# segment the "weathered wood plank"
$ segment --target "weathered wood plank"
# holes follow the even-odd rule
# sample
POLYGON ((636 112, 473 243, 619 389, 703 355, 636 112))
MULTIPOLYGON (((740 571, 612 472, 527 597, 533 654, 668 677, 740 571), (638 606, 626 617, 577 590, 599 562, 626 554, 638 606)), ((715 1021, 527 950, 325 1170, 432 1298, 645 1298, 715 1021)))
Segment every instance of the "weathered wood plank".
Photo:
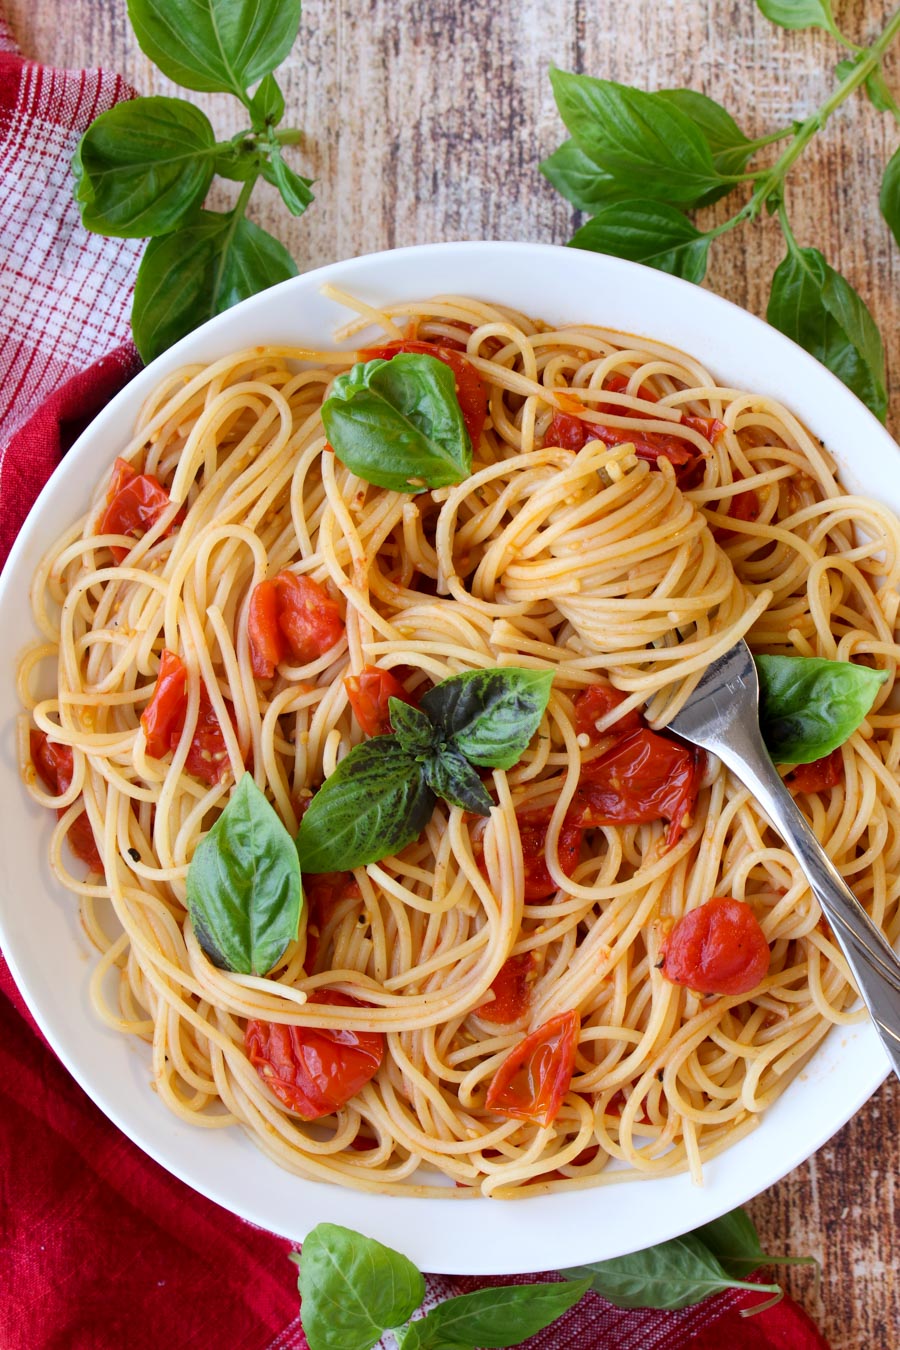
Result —
MULTIPOLYGON (((302 220, 290 220, 269 188, 260 191, 253 216, 284 239, 303 267, 384 248, 442 239, 501 238, 564 242, 573 230, 573 214, 537 173, 537 162, 563 138, 545 72, 551 63, 653 88, 689 84, 726 104, 750 136, 788 125, 825 96, 839 51, 825 33, 777 31, 748 0, 632 0, 629 5, 598 5, 582 0, 307 0, 300 43, 280 74, 292 120, 307 129, 308 140, 294 162, 317 181, 317 203, 302 220)), ((807 1270, 787 1271, 784 1282, 818 1319, 835 1350, 887 1350, 900 1340, 900 1241, 897 1234, 900 1088, 892 1082, 818 1155, 755 1201, 751 1208, 769 1251, 819 1255, 825 1271, 819 1301, 807 1270)), ((898 138, 893 122, 856 98, 814 143, 790 179, 787 201, 798 240, 817 245, 866 297, 885 335, 890 374, 900 359, 899 256, 877 208, 877 180, 898 138)), ((138 49, 127 25, 124 0, 5 0, 23 51, 45 62, 73 66, 101 64, 119 71, 143 92, 173 92, 138 49)), ((710 286, 756 313, 764 314, 770 276, 784 253, 777 225, 769 219, 724 239, 713 252, 710 286)), ((878 31, 891 6, 849 0, 837 8, 849 34, 861 41, 878 31)), ((222 135, 238 130, 241 110, 226 96, 197 97, 222 135)), ((900 426, 900 381, 895 381, 894 427, 900 426)), ((718 205, 710 219, 724 219, 727 208, 718 205)))

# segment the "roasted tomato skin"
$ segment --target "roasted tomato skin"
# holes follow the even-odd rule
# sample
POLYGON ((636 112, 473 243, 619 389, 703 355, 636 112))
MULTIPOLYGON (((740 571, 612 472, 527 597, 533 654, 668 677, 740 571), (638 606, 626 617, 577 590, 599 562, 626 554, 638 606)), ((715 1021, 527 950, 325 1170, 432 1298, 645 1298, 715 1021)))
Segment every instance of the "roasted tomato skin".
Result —
POLYGON ((619 824, 640 824, 662 819, 670 822, 665 844, 670 848, 677 842, 690 820, 705 765, 704 753, 646 727, 618 740, 608 751, 585 764, 569 813, 573 823, 585 828, 619 824))
MULTIPOLYGON (((32 728, 29 737, 29 745, 32 762, 45 787, 55 796, 62 795, 71 786, 74 770, 74 759, 71 747, 51 741, 43 731, 32 728)), ((86 810, 82 810, 81 814, 74 819, 67 830, 66 838, 73 855, 95 872, 103 872, 103 864, 86 810)), ((58 819, 63 817, 70 808, 62 807, 57 810, 58 819)))
POLYGON ((252 672, 258 678, 273 678, 276 666, 284 659, 284 638, 278 623, 277 592, 273 581, 265 580, 254 587, 251 595, 248 614, 248 633, 252 672))
MULTIPOLYGON (((381 1033, 293 1026, 250 1019, 245 1028, 245 1048, 262 1081, 285 1106, 304 1120, 313 1120, 332 1114, 343 1106, 375 1076, 382 1062, 385 1040, 381 1033)), ((324 989, 310 995, 310 1003, 351 1007, 365 1006, 358 1000, 341 992, 324 989)))
POLYGON ((531 950, 508 957, 490 986, 494 998, 475 1009, 475 1015, 484 1022, 499 1025, 507 1025, 522 1019, 530 1008, 532 991, 539 963, 539 959, 535 951, 531 950))
POLYGON ((626 700, 627 695, 608 684, 598 682, 581 690, 573 700, 576 733, 586 735, 593 745, 608 736, 620 737, 641 729, 644 725, 643 717, 637 709, 633 709, 613 723, 603 732, 599 732, 596 724, 626 700))
POLYGON ((580 1028, 580 1016, 573 1010, 555 1016, 534 1031, 511 1050, 496 1072, 488 1089, 485 1105, 488 1111, 548 1127, 555 1119, 572 1078, 580 1028))
POLYGON ((793 767, 784 780, 789 789, 795 793, 816 793, 835 787, 843 781, 844 773, 844 763, 841 749, 839 748, 824 757, 806 764, 799 764, 793 767))
MULTIPOLYGON (((544 900, 555 894, 558 888, 556 883, 550 875, 546 862, 546 836, 552 810, 551 808, 516 814, 523 856, 524 874, 524 898, 526 902, 544 900)), ((557 846, 559 863, 565 875, 570 876, 577 865, 580 857, 583 827, 572 819, 570 812, 565 818, 559 832, 557 846)))
MULTIPOLYGON (((99 533, 131 535, 138 538, 150 529, 170 504, 170 496, 153 475, 140 474, 126 461, 120 458, 115 463, 107 498, 107 506, 100 523, 99 533)), ((128 549, 113 545, 112 550, 116 563, 121 562, 127 555, 128 549)))
POLYGON ((761 983, 769 968, 770 950, 764 934, 749 903, 730 897, 715 897, 682 916, 675 924, 664 945, 661 969, 665 977, 672 983, 688 987, 700 993, 730 996, 749 993, 761 983))
POLYGON ((364 733, 370 737, 388 734, 392 731, 389 709, 389 698, 396 698, 412 706, 416 706, 416 700, 408 694, 392 672, 373 665, 365 665, 359 675, 345 676, 344 685, 357 722, 364 733))
MULTIPOLYGON (((147 741, 147 753, 158 760, 177 748, 183 730, 187 708, 187 671, 180 657, 164 648, 161 656, 156 685, 150 701, 140 717, 147 741)), ((229 768, 229 759, 222 729, 205 685, 201 682, 197 722, 185 762, 185 770, 209 786, 214 786, 229 768)))
POLYGON ((345 627, 339 606, 314 579, 283 570, 274 577, 274 584, 277 600, 278 624, 287 645, 287 653, 296 664, 305 664, 323 655, 335 645, 343 635, 345 627))
POLYGON ((449 346, 412 339, 406 339, 363 350, 358 353, 359 358, 365 361, 377 359, 389 360, 400 352, 432 356, 441 361, 453 371, 456 379, 456 394, 473 449, 477 451, 486 418, 487 406, 487 392, 483 381, 469 360, 459 352, 449 346))

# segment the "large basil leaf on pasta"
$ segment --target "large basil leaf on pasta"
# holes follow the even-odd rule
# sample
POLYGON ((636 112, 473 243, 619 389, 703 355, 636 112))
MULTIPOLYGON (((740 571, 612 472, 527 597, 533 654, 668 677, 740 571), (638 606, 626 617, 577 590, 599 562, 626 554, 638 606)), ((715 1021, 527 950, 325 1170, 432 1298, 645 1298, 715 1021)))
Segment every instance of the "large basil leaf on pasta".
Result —
POLYGON ((845 742, 861 723, 871 708, 879 688, 887 678, 887 673, 857 664, 814 658, 762 655, 755 658, 760 680, 760 724, 765 743, 774 762, 786 764, 808 763, 826 756, 845 742))
POLYGON ((387 1330, 401 1326, 425 1297, 424 1279, 415 1266, 402 1254, 353 1230, 329 1223, 319 1223, 305 1238, 300 1255, 292 1258, 299 1263, 298 1286, 302 1303, 301 1321, 310 1350, 370 1350, 387 1330))
POLYGON ((509 667, 467 672, 446 679, 425 694, 419 706, 433 721, 450 747, 477 766, 509 769, 517 762, 537 730, 549 699, 553 676, 552 671, 509 667))
POLYGON ((249 773, 245 773, 219 818, 195 850, 187 875, 187 906, 198 941, 214 965, 226 970, 262 976, 275 966, 289 944, 297 935, 301 906, 301 877, 296 847, 290 835, 249 773))
POLYGON ((357 746, 343 759, 313 798, 302 820, 296 843, 303 872, 316 873, 347 870, 375 862, 395 853, 418 837, 433 812, 436 797, 426 782, 422 764, 401 745, 396 735, 383 735, 357 746))
POLYGON ((164 0, 128 0, 128 14, 140 47, 169 78, 186 88, 204 92, 219 91, 232 93, 243 100, 248 87, 280 65, 290 51, 298 31, 301 14, 301 0, 164 0))
POLYGON ((726 1288, 741 1288, 780 1293, 780 1286, 743 1282, 729 1274, 699 1237, 691 1233, 621 1257, 568 1269, 560 1273, 573 1278, 588 1278, 595 1291, 619 1308, 655 1308, 663 1310, 678 1310, 696 1303, 726 1288))
POLYGON ((381 487, 406 493, 459 483, 471 472, 472 449, 455 390, 455 374, 445 363, 425 354, 401 353, 387 361, 380 359, 358 364, 334 380, 329 397, 322 406, 322 420, 330 443, 337 457, 360 478, 381 487))
POLYGON ((515 1347, 545 1328, 575 1305, 590 1287, 590 1278, 576 1281, 549 1282, 520 1286, 499 1286, 448 1298, 406 1328, 397 1340, 401 1350, 446 1350, 450 1347, 515 1347))

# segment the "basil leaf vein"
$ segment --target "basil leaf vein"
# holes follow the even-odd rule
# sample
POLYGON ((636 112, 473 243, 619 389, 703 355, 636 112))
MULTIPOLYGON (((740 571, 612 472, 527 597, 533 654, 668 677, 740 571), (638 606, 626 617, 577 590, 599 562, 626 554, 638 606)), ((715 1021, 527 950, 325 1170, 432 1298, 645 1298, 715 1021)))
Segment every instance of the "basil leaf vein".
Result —
POLYGON ((378 359, 359 364, 335 379, 321 414, 328 439, 338 458, 359 477, 378 486, 401 492, 417 492, 427 488, 460 483, 471 471, 472 449, 456 394, 454 372, 440 360, 424 354, 400 353, 388 361, 378 359))
POLYGON ((371 1350, 385 1331, 402 1324, 421 1303, 425 1295, 424 1279, 415 1266, 404 1255, 368 1237, 338 1225, 320 1222, 305 1238, 300 1256, 298 1285, 302 1304, 302 1326, 311 1350, 371 1350))
POLYGON ((553 676, 552 671, 510 667, 467 672, 444 680, 424 695, 419 706, 436 725, 450 748, 460 752, 472 765, 508 769, 517 762, 537 730, 549 699, 553 676))
POLYGON ((433 812, 436 798, 426 781, 423 766, 401 745, 396 735, 383 735, 355 747, 339 764, 314 797, 301 822, 297 843, 302 869, 311 873, 346 870, 376 862, 399 851, 418 837, 433 812))
POLYGON ((785 764, 809 763, 827 755, 844 743, 857 728, 871 709, 879 688, 887 678, 888 673, 850 662, 778 655, 759 655, 755 659, 760 681, 760 724, 764 740, 773 761, 785 764))
POLYGON ((249 773, 244 774, 214 826, 196 847, 187 875, 187 907, 199 942, 213 964, 225 970, 262 976, 274 967, 297 934, 301 907, 301 874, 294 841, 249 773))

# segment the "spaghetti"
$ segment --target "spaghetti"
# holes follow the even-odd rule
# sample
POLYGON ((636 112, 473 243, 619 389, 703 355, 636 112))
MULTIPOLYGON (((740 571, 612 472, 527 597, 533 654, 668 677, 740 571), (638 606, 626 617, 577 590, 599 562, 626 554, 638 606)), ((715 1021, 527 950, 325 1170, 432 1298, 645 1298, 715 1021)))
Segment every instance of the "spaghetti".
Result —
POLYGON ((454 297, 358 312, 345 337, 379 324, 389 343, 439 348, 482 382, 488 403, 470 475, 457 485, 411 495, 373 487, 347 470, 326 445, 320 410, 334 376, 354 364, 355 353, 263 347, 166 377, 146 404, 111 485, 101 483, 92 509, 49 552, 34 582, 34 608, 43 639, 21 662, 23 774, 34 798, 60 813, 50 849, 53 872, 79 899, 84 927, 102 954, 90 982, 95 1011, 110 1026, 151 1043, 154 1089, 180 1118, 211 1129, 240 1125, 271 1158, 290 1171, 371 1191, 447 1196, 522 1196, 622 1177, 693 1170, 751 1129, 833 1025, 857 1018, 847 968, 799 868, 741 786, 717 764, 690 758, 693 788, 641 819, 597 819, 597 769, 632 724, 663 730, 713 657, 745 635, 755 651, 861 661, 889 672, 872 711, 819 780, 797 773, 802 804, 830 856, 887 936, 898 937, 900 717, 888 702, 896 671, 900 522, 878 503, 844 493, 827 452, 773 400, 718 386, 695 361, 667 347, 585 326, 557 330, 496 306, 454 297), (308 877, 299 934, 267 977, 233 974, 211 964, 185 912, 187 866, 246 767, 293 834, 309 798, 362 735, 358 681, 391 673, 407 702, 459 672, 507 666, 553 670, 552 694, 539 731, 516 767, 486 777, 495 805, 486 821, 440 801, 420 837, 397 855, 344 875, 308 877), (749 904, 770 948, 768 971, 752 992, 708 996, 669 981, 660 960, 678 918, 720 895, 749 904), (377 1070, 335 1114, 306 1122, 271 1091, 249 1025, 340 1033, 378 1051, 377 1070), (572 1079, 550 1124, 489 1109, 485 1093, 526 1032, 578 1014, 572 1079), (270 679, 250 639, 250 603, 260 584, 286 574, 313 582, 340 618, 325 651, 275 650, 270 679), (142 719, 158 685, 164 650, 183 661, 188 697, 173 735, 150 752, 142 719), (76 876, 65 842, 100 870, 76 876), (35 693, 47 665, 53 667, 53 696, 35 693))

